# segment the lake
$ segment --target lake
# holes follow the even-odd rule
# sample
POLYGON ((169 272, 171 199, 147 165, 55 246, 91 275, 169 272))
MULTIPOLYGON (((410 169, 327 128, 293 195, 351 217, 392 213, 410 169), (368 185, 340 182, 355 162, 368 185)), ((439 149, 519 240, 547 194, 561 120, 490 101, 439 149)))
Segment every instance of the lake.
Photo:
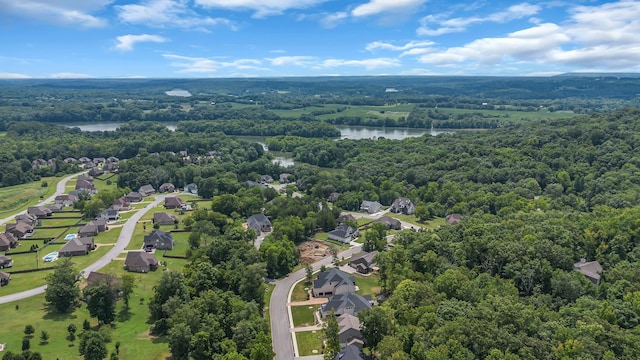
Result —
MULTIPOLYGON (((63 126, 72 127, 76 127, 83 131, 114 131, 122 125, 122 123, 83 123, 81 124, 68 124, 63 126)), ((165 126, 171 131, 175 131, 177 126, 175 123, 170 123, 165 126)))
POLYGON ((434 136, 442 134, 450 134, 454 132, 450 130, 445 131, 430 129, 399 128, 383 127, 348 126, 341 125, 337 126, 341 133, 341 139, 352 139, 356 140, 361 139, 370 139, 383 138, 395 140, 401 140, 410 137, 418 137, 427 134, 434 136))

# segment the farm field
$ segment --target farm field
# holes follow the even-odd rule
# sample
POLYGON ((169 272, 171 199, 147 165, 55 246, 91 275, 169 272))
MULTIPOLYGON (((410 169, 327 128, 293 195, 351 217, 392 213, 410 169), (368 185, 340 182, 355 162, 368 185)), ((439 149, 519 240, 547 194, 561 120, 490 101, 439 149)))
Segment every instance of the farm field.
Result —
POLYGON ((27 207, 35 205, 43 199, 48 197, 54 194, 56 189, 56 184, 64 177, 45 177, 39 181, 35 181, 30 183, 12 186, 0 188, 0 218, 4 218, 10 216, 27 209, 27 207), (44 182, 48 183, 46 187, 41 187, 44 182))

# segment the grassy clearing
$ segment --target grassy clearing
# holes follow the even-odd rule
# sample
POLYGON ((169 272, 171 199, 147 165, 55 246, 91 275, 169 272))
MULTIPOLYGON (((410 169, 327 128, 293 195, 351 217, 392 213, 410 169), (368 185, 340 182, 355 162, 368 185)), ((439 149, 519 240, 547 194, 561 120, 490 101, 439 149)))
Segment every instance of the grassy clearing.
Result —
MULTIPOLYGON (((78 328, 78 335, 82 330, 82 321, 89 318, 86 307, 82 306, 70 314, 50 314, 45 311, 44 305, 44 294, 16 302, 0 305, 0 310, 3 314, 3 325, 0 329, 0 339, 7 344, 7 350, 19 352, 23 335, 22 330, 28 323, 36 328, 36 336, 31 342, 32 350, 40 352, 44 359, 78 359, 77 339, 73 347, 65 338, 67 333, 66 328, 70 323, 74 323, 78 328), (39 344, 38 334, 43 330, 47 331, 51 335, 48 344, 39 344), (19 310, 14 309, 19 304, 19 310)), ((153 288, 162 274, 162 269, 155 272, 145 274, 131 273, 136 279, 136 287, 130 301, 130 311, 125 311, 120 302, 117 309, 117 319, 111 331, 112 342, 106 345, 110 352, 114 350, 114 345, 118 340, 121 344, 120 351, 120 359, 169 359, 169 350, 165 339, 156 338, 149 335, 148 312, 148 300, 153 294, 153 288)), ((100 271, 120 276, 125 273, 122 261, 113 261, 100 271)), ((172 259, 167 264, 167 269, 180 270, 187 261, 172 259)), ((91 319, 92 326, 97 326, 97 320, 91 319)))
POLYGON ((322 329, 317 331, 296 332, 296 338, 300 357, 301 356, 305 356, 318 355, 322 353, 323 347, 323 333, 322 329))
POLYGON ((291 296, 291 301, 294 302, 299 301, 303 301, 307 300, 307 290, 304 289, 310 289, 311 287, 311 283, 305 281, 301 281, 296 284, 293 289, 291 296))
POLYGON ((45 177, 39 181, 18 185, 0 188, 0 218, 8 217, 40 202, 42 198, 46 198, 54 194, 56 189, 56 185, 63 177, 45 177), (47 183, 48 187, 42 187, 43 182, 47 183))
POLYGON ((314 313, 319 307, 319 305, 312 305, 310 306, 295 306, 291 307, 292 317, 293 317, 294 327, 310 326, 315 324, 314 313))
POLYGON ((374 298, 380 293, 381 289, 379 285, 379 276, 376 274, 372 274, 368 276, 364 276, 355 274, 355 282, 359 289, 357 292, 358 294, 363 296, 368 295, 374 298))

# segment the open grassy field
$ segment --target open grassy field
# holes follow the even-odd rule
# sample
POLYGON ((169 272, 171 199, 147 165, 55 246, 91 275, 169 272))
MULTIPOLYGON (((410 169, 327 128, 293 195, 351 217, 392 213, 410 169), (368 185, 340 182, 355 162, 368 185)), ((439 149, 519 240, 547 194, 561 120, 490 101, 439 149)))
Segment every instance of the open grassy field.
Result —
POLYGON ((309 306, 295 306, 291 307, 291 311, 293 319, 294 327, 310 326, 315 324, 314 313, 319 307, 321 305, 311 305, 309 306))
POLYGON ((63 177, 46 177, 39 181, 18 185, 0 188, 0 218, 8 217, 16 213, 27 209, 27 207, 35 205, 43 199, 55 194, 56 185, 63 177), (45 187, 42 187, 43 181, 49 184, 45 187))
POLYGON ((357 274, 355 274, 355 282, 358 289, 357 294, 364 296, 368 295, 375 299, 378 294, 380 293, 381 289, 379 285, 379 276, 376 274, 370 274, 369 276, 365 276, 357 274))
MULTIPOLYGON (((81 333, 83 319, 90 319, 93 327, 97 327, 97 321, 90 318, 85 306, 80 307, 70 314, 52 314, 47 312, 44 306, 44 294, 16 302, 0 305, 0 310, 3 314, 3 325, 0 329, 0 341, 7 344, 7 350, 19 353, 23 335, 22 331, 27 324, 33 325, 36 330, 35 336, 31 342, 32 350, 40 352, 44 359, 79 359, 77 347, 78 339, 72 347, 65 338, 67 334, 66 327, 73 322, 79 329, 77 334, 81 333), (47 344, 40 344, 39 335, 42 330, 47 331, 51 336, 47 344)), ((153 294, 152 290, 163 272, 162 268, 155 272, 145 274, 131 273, 136 279, 136 287, 130 301, 130 311, 125 311, 121 303, 118 304, 116 321, 111 331, 112 341, 107 344, 108 351, 113 352, 115 342, 121 342, 119 359, 169 359, 169 350, 165 339, 152 337, 148 332, 149 326, 146 322, 148 318, 148 300, 153 294)), ((125 273, 122 267, 123 261, 114 261, 100 271, 120 276, 125 273)), ((171 259, 167 264, 167 269, 180 270, 187 261, 177 259, 171 259)))
POLYGON ((317 355, 322 354, 323 344, 323 331, 321 330, 314 331, 296 332, 296 338, 300 357, 301 356, 306 356, 317 355))

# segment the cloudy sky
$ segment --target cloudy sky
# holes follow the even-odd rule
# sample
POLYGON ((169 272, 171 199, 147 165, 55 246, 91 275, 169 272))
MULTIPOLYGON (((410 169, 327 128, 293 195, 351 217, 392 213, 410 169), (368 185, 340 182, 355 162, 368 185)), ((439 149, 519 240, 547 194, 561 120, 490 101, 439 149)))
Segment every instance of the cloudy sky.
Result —
POLYGON ((524 2, 492 0, 469 1, 431 0, 0 0, 0 78, 164 77, 254 77, 342 75, 543 75, 581 71, 640 72, 640 1, 558 0, 524 2))

